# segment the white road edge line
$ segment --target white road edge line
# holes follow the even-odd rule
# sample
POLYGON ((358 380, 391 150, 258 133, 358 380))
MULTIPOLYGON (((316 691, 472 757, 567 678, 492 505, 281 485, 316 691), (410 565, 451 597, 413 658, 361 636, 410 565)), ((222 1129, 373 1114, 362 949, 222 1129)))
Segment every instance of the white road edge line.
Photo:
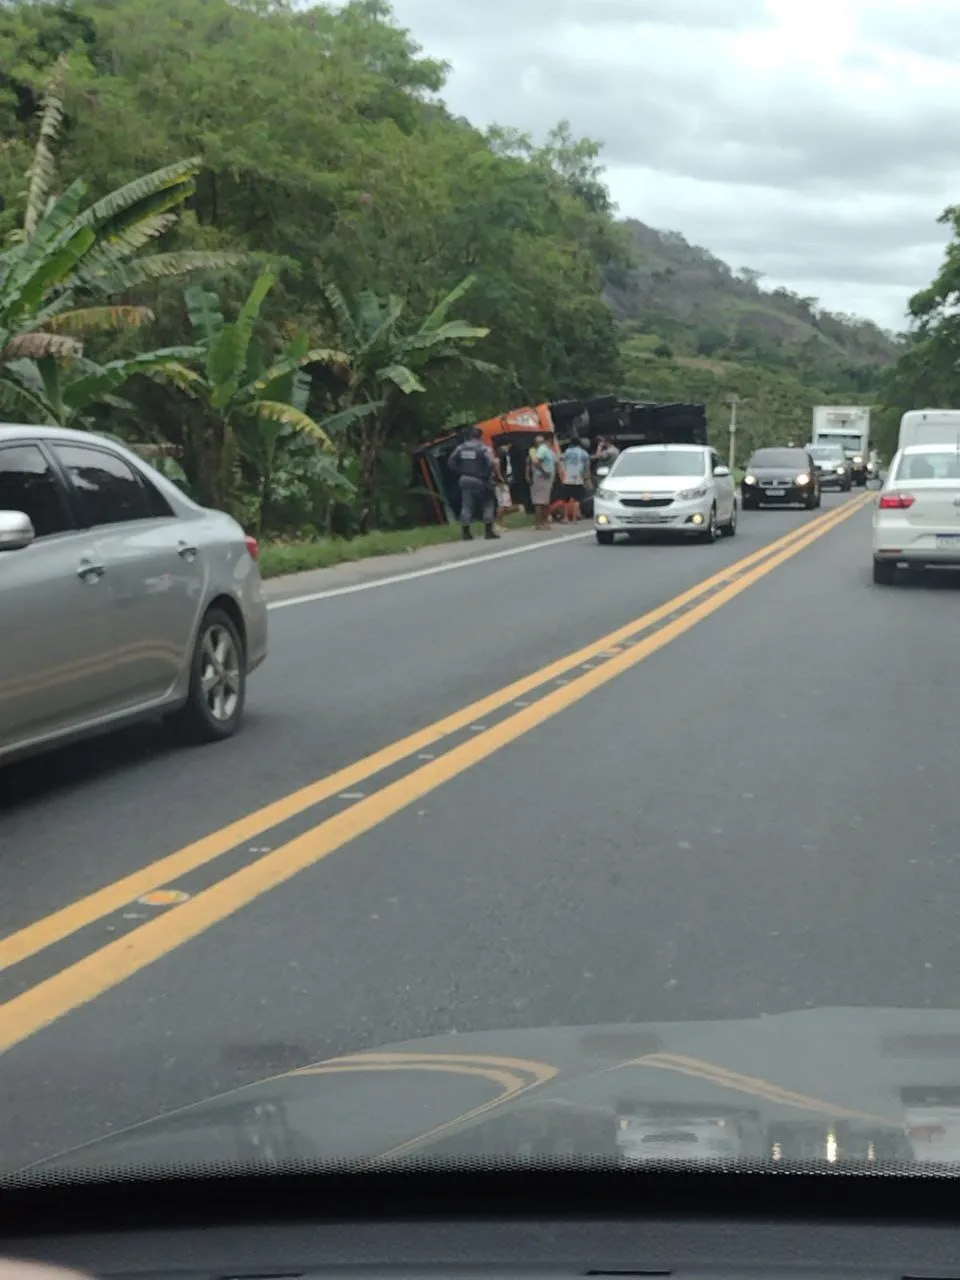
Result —
POLYGON ((450 562, 357 584, 271 601, 266 605, 269 611, 328 599, 422 578, 446 572, 479 566, 501 559, 551 548, 574 541, 593 537, 593 530, 551 538, 547 541, 531 543, 486 554, 473 559, 450 562))

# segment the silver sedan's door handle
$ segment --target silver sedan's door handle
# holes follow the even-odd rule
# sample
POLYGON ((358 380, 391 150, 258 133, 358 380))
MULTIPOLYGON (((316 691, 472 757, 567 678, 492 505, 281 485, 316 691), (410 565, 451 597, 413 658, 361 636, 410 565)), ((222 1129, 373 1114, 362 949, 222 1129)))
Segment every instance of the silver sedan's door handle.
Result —
POLYGON ((77 576, 86 583, 93 584, 100 580, 106 572, 106 566, 102 564, 95 564, 91 561, 83 559, 77 569, 77 576))
POLYGON ((198 548, 181 541, 178 545, 178 553, 182 559, 188 562, 195 560, 197 554, 198 548))

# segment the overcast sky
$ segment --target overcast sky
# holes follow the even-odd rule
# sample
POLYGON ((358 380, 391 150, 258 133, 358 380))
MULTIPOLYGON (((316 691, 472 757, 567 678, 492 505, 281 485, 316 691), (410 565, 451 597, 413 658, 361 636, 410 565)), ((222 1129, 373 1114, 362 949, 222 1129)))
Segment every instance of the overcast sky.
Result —
POLYGON ((558 119, 569 118, 576 132, 602 140, 610 187, 622 214, 686 235, 736 267, 747 265, 767 274, 766 285, 783 284, 836 310, 860 313, 900 330, 907 297, 933 279, 947 236, 935 219, 946 205, 960 201, 960 0, 394 0, 394 11, 429 53, 453 64, 445 97, 451 109, 480 125, 495 122, 519 127, 539 137, 558 119))

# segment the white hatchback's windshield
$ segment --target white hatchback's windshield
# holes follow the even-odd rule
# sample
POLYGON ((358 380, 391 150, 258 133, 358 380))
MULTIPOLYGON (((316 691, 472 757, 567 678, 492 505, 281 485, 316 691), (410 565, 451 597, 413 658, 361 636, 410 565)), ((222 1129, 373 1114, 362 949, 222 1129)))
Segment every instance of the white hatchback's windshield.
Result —
POLYGON ((621 455, 611 473, 618 478, 633 476, 699 476, 704 474, 706 469, 706 456, 701 450, 660 450, 656 449, 625 453, 621 455))

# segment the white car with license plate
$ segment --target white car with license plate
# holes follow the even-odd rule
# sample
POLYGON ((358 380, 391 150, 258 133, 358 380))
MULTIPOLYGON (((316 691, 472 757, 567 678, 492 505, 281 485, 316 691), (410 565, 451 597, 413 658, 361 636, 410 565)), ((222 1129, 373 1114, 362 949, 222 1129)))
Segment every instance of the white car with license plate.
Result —
POLYGON ((873 518, 873 580, 879 584, 892 584, 898 566, 917 568, 960 565, 960 450, 954 445, 920 445, 911 445, 897 452, 878 498, 873 518))
POLYGON ((600 483, 595 496, 593 519, 597 542, 609 546, 618 534, 633 535, 652 532, 681 534, 711 543, 719 536, 733 536, 737 530, 738 506, 734 478, 713 449, 702 445, 666 444, 630 447, 621 453, 600 483))

